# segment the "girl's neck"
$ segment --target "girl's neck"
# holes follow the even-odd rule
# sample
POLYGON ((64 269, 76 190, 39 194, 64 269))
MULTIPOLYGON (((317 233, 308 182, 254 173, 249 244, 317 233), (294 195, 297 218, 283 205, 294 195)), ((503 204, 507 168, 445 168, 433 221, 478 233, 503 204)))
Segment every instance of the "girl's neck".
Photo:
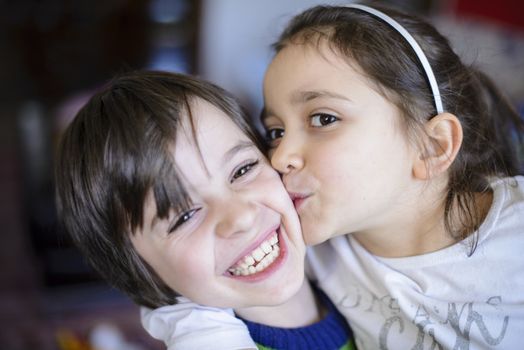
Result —
MULTIPOLYGON (((446 228, 444 222, 444 204, 442 200, 435 200, 435 198, 442 198, 442 196, 436 196, 431 200, 424 200, 422 196, 411 205, 412 211, 399 217, 398 221, 393 224, 384 225, 374 230, 353 233, 354 236, 361 245, 374 255, 385 257, 404 257, 420 255, 440 250, 456 243, 462 239, 454 237, 446 228)), ((475 194, 475 203, 479 216, 479 225, 483 222, 491 206, 493 194, 489 192, 475 194)), ((459 215, 455 207, 452 214, 456 219, 459 215)), ((460 218, 451 221, 461 223, 460 218)))
POLYGON ((359 232, 353 235, 361 245, 371 253, 378 256, 391 258, 413 256, 424 254, 438 250, 456 243, 456 240, 447 233, 443 223, 443 217, 428 217, 425 224, 420 224, 421 219, 416 221, 414 220, 407 220, 401 225, 395 225, 385 229, 373 231, 359 232))
POLYGON ((275 327, 290 328, 303 327, 311 324, 319 320, 321 316, 321 312, 310 284, 306 279, 297 294, 281 305, 265 307, 254 307, 235 309, 237 315, 247 320, 266 325, 275 327))

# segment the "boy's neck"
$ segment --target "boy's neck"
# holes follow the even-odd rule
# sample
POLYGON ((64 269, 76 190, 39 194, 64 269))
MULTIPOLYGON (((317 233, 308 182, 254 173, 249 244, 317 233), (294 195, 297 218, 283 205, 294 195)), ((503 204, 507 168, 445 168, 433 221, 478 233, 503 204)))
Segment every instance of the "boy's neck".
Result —
POLYGON ((303 327, 311 324, 319 320, 321 316, 321 312, 313 291, 309 282, 305 279, 301 287, 297 293, 285 303, 276 306, 258 307, 254 307, 235 309, 235 313, 239 316, 250 321, 274 327, 289 328, 303 327))

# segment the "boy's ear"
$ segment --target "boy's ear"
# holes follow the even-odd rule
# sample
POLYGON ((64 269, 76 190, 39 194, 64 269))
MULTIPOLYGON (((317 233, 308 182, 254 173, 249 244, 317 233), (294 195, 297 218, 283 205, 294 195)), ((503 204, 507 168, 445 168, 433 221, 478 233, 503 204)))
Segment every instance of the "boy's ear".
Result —
POLYGON ((413 173, 416 178, 422 180, 427 180, 445 172, 450 166, 455 159, 461 146, 463 137, 462 127, 460 122, 456 116, 450 113, 442 113, 435 116, 425 124, 426 136, 425 149, 420 151, 419 158, 415 160, 413 168, 413 173))

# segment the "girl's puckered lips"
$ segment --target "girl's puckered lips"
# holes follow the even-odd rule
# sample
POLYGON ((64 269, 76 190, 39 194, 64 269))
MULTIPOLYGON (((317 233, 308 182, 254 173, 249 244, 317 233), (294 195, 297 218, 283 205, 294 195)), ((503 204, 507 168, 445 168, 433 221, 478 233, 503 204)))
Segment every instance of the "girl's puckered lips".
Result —
POLYGON ((311 196, 311 194, 305 194, 289 192, 290 197, 293 202, 295 209, 298 211, 305 201, 305 200, 311 196))

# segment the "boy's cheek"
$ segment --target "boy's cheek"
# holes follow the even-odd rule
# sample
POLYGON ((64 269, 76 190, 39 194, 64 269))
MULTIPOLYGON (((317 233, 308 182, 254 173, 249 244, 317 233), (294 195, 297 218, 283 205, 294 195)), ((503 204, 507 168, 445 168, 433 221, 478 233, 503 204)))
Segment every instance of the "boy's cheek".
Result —
POLYGON ((275 196, 279 196, 283 193, 287 194, 283 183, 280 174, 274 169, 268 165, 263 169, 261 173, 257 179, 257 182, 259 182, 258 186, 261 186, 261 190, 268 192, 274 192, 275 196), (268 191, 268 188, 271 188, 271 191, 268 191), (265 187, 270 186, 272 187, 265 187))
POLYGON ((282 215, 288 215, 289 211, 294 211, 293 203, 282 182, 279 175, 271 173, 267 175, 264 179, 261 178, 257 184, 256 193, 262 204, 268 207, 282 215))

